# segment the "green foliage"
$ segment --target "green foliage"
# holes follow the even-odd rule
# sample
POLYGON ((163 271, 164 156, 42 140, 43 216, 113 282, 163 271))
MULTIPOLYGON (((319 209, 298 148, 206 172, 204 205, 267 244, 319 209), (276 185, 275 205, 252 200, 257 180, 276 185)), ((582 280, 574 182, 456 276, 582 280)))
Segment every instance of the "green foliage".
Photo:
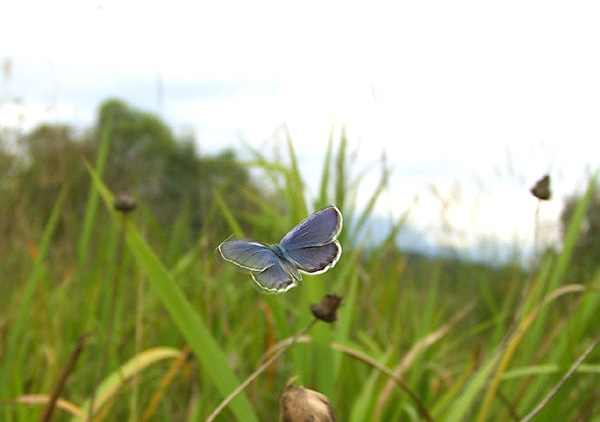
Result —
POLYGON ((28 329, 28 321, 31 317, 29 311, 34 306, 34 293, 43 280, 44 264, 51 246, 51 241, 56 229, 58 219, 61 213, 67 190, 63 189, 58 196, 53 206, 52 211, 41 240, 39 251, 31 272, 25 282, 19 305, 15 310, 16 316, 12 329, 7 336, 6 346, 2 348, 3 352, 2 364, 0 368, 0 379, 5 381, 0 384, 0 399, 17 396, 23 393, 23 375, 20 370, 26 365, 28 340, 26 336, 28 329))
POLYGON ((111 115, 111 145, 105 177, 108 187, 114 192, 128 192, 140 197, 149 208, 159 224, 168 228, 175 220, 180 210, 189 206, 194 212, 190 221, 190 240, 194 238, 200 230, 209 230, 216 236, 221 236, 225 227, 221 219, 211 220, 207 219, 214 205, 214 191, 218 190, 232 202, 236 210, 247 210, 243 195, 259 195, 257 190, 253 185, 247 170, 236 162, 235 154, 231 151, 225 151, 215 156, 198 156, 194 139, 177 140, 165 123, 152 114, 133 109, 118 100, 108 100, 100 108, 97 127, 101 129, 111 115))
POLYGON ((58 262, 50 267, 62 270, 62 265, 74 252, 71 248, 77 245, 80 262, 95 244, 98 234, 92 223, 95 218, 97 206, 83 162, 98 162, 103 179, 113 192, 128 192, 138 198, 150 212, 158 230, 154 234, 165 237, 184 209, 194 210, 186 221, 186 230, 179 228, 185 238, 181 239, 182 246, 191 247, 200 232, 214 241, 227 236, 227 222, 217 211, 214 199, 216 191, 230 203, 237 215, 253 211, 255 207, 244 198, 250 196, 261 197, 247 169, 238 163, 233 151, 224 151, 214 156, 198 156, 194 139, 176 139, 167 125, 154 115, 131 108, 119 100, 108 100, 100 107, 95 128, 89 131, 77 131, 65 125, 43 125, 17 139, 20 153, 10 153, 8 148, 0 148, 0 169, 2 176, 0 187, 0 252, 7 255, 11 250, 29 248, 49 217, 54 200, 63 187, 68 186, 68 196, 57 227, 57 241, 62 247, 52 249, 52 258, 58 262), (104 140, 107 123, 110 123, 110 140, 104 140))
MULTIPOLYGON (((339 293, 345 298, 335 324, 318 323, 227 408, 216 420, 276 420, 278 398, 288 377, 299 376, 299 383, 328 395, 341 421, 420 421, 519 420, 534 408, 599 334, 600 274, 597 261, 584 276, 569 278, 577 269, 580 234, 594 201, 595 180, 572 214, 562 250, 542 256, 536 269, 526 271, 518 265, 489 265, 456 259, 432 258, 398 250, 395 240, 411 210, 392 223, 392 234, 380 244, 366 249, 358 240, 373 215, 374 205, 386 188, 390 171, 382 157, 379 181, 364 209, 356 203, 357 191, 366 173, 355 168, 345 135, 338 144, 330 136, 318 197, 308 199, 292 142, 286 138, 288 162, 273 162, 262 151, 251 151, 254 161, 241 165, 231 151, 212 157, 198 157, 193 142, 175 139, 167 126, 155 117, 113 100, 102 105, 95 130, 79 134, 66 127, 45 126, 22 138, 23 153, 3 151, 0 209, 3 239, 0 272, 6 282, 0 310, 0 421, 40 420, 41 411, 82 333, 90 334, 83 352, 59 395, 64 399, 53 420, 83 418, 93 390, 97 387, 98 420, 174 420, 201 421, 260 364, 273 346, 296 334, 313 319, 308 307, 326 293, 339 293), (340 237, 345 252, 336 267, 321 275, 306 276, 304 284, 281 295, 265 295, 256 290, 249 276, 220 261, 213 250, 229 233, 274 243, 311 211, 331 202, 340 206, 346 224, 340 237), (124 189, 134 194, 139 207, 124 217, 112 210, 112 195, 124 189), (93 382, 108 322, 113 320, 113 336, 99 387, 93 382), (259 195, 252 183, 251 172, 271 183, 272 196, 259 195), (120 253, 119 239, 125 239, 127 247, 120 253), (64 409, 71 403, 74 416, 64 409), (116 303, 110 302, 116 285, 116 303)), ((596 350, 533 420, 598 420, 596 393, 599 372, 596 350)))
MULTIPOLYGON (((211 378, 213 383, 224 396, 234 390, 237 385, 237 380, 227 364, 227 357, 220 349, 218 344, 209 331, 201 317, 192 307, 186 299, 178 285, 174 283, 167 270, 133 226, 122 221, 118 218, 117 211, 112 210, 114 199, 95 173, 90 170, 93 175, 96 188, 101 192, 106 206, 111 213, 116 224, 122 224, 130 251, 134 256, 138 264, 147 276, 151 284, 175 323, 195 352, 197 359, 211 378)), ((240 395, 231 405, 232 411, 239 420, 253 421, 257 420, 247 399, 244 395, 240 395)))
MULTIPOLYGON (((587 210, 575 248, 573 261, 575 265, 572 273, 568 276, 572 281, 584 280, 592 276, 597 269, 600 258, 600 191, 595 191, 591 198, 591 202, 587 210)), ((581 200, 581 195, 572 195, 567 201, 561 216, 561 221, 564 233, 574 218, 574 214, 578 204, 581 200)))

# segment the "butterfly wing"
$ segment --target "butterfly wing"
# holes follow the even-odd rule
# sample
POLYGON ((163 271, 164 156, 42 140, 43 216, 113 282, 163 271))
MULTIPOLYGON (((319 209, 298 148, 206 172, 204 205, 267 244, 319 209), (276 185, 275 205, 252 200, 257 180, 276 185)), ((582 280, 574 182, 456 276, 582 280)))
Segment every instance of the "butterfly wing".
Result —
POLYGON ((241 240, 226 240, 219 245, 218 249, 221 255, 224 259, 250 271, 262 271, 275 264, 278 260, 277 256, 267 247, 259 243, 241 240))
POLYGON ((340 243, 336 238, 342 227, 342 216, 340 211, 332 205, 309 216, 289 232, 278 245, 268 247, 256 242, 240 240, 226 240, 218 246, 218 250, 224 259, 250 271, 253 279, 261 288, 273 292, 284 292, 298 284, 302 279, 299 271, 312 274, 323 272, 337 263, 342 251, 340 243))
POLYGON ((297 281, 284 267, 281 262, 276 262, 276 263, 260 272, 255 272, 251 273, 252 278, 258 285, 260 287, 271 292, 280 293, 288 290, 297 285, 297 281))
POLYGON ((327 244, 319 246, 292 249, 286 252, 286 258, 294 264, 298 270, 311 274, 318 274, 326 271, 337 263, 341 255, 342 249, 340 243, 336 240, 335 240, 327 244))
POLYGON ((300 281, 300 276, 295 268, 289 268, 291 265, 280 260, 272 250, 260 243, 241 240, 226 240, 219 245, 218 249, 222 257, 226 260, 238 266, 250 271, 253 279, 261 288, 274 292, 283 292, 293 287, 297 284, 296 280, 300 281), (298 277, 292 276, 295 272, 298 277))
POLYGON ((336 238, 342 227, 342 216, 339 210, 332 205, 309 216, 288 233, 279 244, 286 257, 298 270, 312 274, 321 273, 334 266, 340 258, 342 250, 340 243, 336 238))
POLYGON ((342 227, 342 216, 339 210, 333 204, 323 209, 312 214, 287 233, 281 241, 280 246, 287 250, 292 249, 325 245, 335 240, 342 227))

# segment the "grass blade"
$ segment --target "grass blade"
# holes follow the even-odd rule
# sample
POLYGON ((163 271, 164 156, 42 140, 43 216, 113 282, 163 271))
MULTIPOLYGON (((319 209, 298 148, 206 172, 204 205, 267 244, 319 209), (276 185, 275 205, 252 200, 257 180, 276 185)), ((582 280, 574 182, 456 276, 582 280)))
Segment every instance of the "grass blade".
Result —
MULTIPOLYGON (((9 333, 6 348, 3 354, 5 358, 0 366, 0 402, 9 399, 11 395, 17 396, 22 394, 21 388, 21 377, 12 375, 16 370, 22 366, 23 350, 25 344, 23 337, 28 329, 27 322, 31 314, 33 296, 44 268, 44 263, 50 248, 50 244, 56 228, 68 190, 66 185, 61 191, 56 200, 42 237, 37 258, 33 264, 33 268, 25 284, 24 291, 16 319, 9 333)), ((13 419, 10 410, 6 408, 6 415, 5 420, 9 421, 13 419)))
POLYGON ((344 126, 342 129, 341 139, 338 151, 336 163, 336 174, 335 197, 335 203, 341 210, 345 210, 345 195, 347 188, 345 182, 347 176, 345 167, 346 161, 347 139, 345 128, 344 126))
MULTIPOLYGON (((229 367, 225 353, 221 349, 202 319, 194 310, 183 294, 178 285, 173 282, 167 270, 129 220, 126 226, 126 240, 130 250, 140 267, 144 270, 150 283, 177 326, 192 348, 197 359, 211 379, 218 391, 225 397, 238 386, 239 382, 233 372, 229 367)), ((239 421, 259 422, 246 395, 241 393, 230 403, 230 409, 239 421)), ((115 224, 119 223, 116 213, 112 206, 113 202, 112 195, 99 179, 93 170, 87 166, 110 212, 115 218, 115 224)))
POLYGON ((570 224, 564 237, 563 244, 563 248, 559 256, 555 267, 548 283, 548 292, 556 289, 565 275, 567 270, 580 233, 581 227, 586 216, 587 209, 596 190, 598 174, 595 174, 590 181, 587 191, 577 205, 570 224))
POLYGON ((329 202, 328 197, 328 189, 330 181, 330 171, 333 148, 334 125, 332 122, 328 143, 327 149, 324 162, 320 188, 319 203, 318 205, 321 206, 329 202))
MULTIPOLYGON (((95 184, 91 184, 82 228, 77 247, 77 259, 79 275, 81 275, 82 268, 85 264, 86 259, 88 252, 93 227, 97 211, 98 199, 98 193, 95 184)), ((102 131, 95 170, 97 174, 101 177, 105 167, 108 155, 110 142, 110 136, 112 124, 112 118, 109 116, 102 131)))
MULTIPOLYGON (((179 357, 185 352, 178 349, 163 347, 157 347, 140 353, 118 368, 103 381, 99 386, 97 394, 94 403, 94 408, 99 409, 107 402, 133 377, 144 369, 153 364, 166 359, 174 359, 179 357)), ((87 400, 83 405, 81 409, 84 417, 74 417, 71 422, 83 422, 87 416, 91 400, 87 400)))

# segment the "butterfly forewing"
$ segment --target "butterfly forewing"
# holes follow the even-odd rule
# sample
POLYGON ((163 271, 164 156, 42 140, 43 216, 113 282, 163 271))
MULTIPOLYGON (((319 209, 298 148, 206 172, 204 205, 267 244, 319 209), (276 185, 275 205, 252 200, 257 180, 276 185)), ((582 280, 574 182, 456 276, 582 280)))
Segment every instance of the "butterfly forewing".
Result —
POLYGON ((336 238, 340 231, 342 226, 342 216, 340 212, 336 207, 332 205, 311 215, 300 223, 284 236, 280 243, 281 247, 288 251, 293 249, 324 245, 331 242, 336 238))
POLYGON ((262 271, 278 262, 277 256, 267 247, 259 243, 240 240, 229 240, 220 244, 218 248, 223 258, 239 266, 252 271, 262 271))

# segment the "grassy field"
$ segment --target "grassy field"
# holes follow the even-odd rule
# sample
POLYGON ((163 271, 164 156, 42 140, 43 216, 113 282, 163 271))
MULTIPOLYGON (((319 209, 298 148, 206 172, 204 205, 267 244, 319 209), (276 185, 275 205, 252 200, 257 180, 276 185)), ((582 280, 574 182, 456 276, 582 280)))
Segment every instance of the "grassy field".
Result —
MULTIPOLYGON (((256 289, 248 275, 238 272, 214 253, 220 240, 201 233, 190 248, 184 240, 191 210, 183 210, 171 232, 163 234, 142 202, 128 214, 114 210, 114 196, 102 183, 103 153, 87 168, 91 184, 84 216, 66 249, 54 241, 65 211, 66 186, 55 200, 53 210, 40 238, 23 238, 0 263, 0 274, 7 287, 0 300, 0 422, 45 420, 56 397, 52 420, 86 420, 93 402, 95 420, 131 420, 202 421, 270 355, 314 320, 309 308, 328 292, 344 296, 336 323, 317 322, 223 410, 215 421, 277 421, 279 398, 289 377, 298 376, 296 382, 328 396, 340 421, 600 421, 600 353, 594 348, 600 337, 600 274, 574 284, 564 284, 586 209, 596 187, 594 180, 579 204, 559 252, 542 255, 528 271, 516 265, 491 266, 449 259, 429 259, 398 252, 393 239, 405 220, 401 217, 389 238, 366 250, 357 239, 387 181, 387 170, 382 166, 381 181, 365 210, 354 207, 361 175, 352 175, 344 140, 338 144, 330 141, 318 199, 308 204, 291 143, 288 163, 271 162, 256 151, 248 165, 270 181, 286 212, 269 201, 249 196, 259 211, 238 219, 217 189, 214 213, 224 214, 234 235, 274 243, 313 210, 334 202, 341 210, 347 223, 339 238, 345 250, 336 267, 323 274, 305 278, 304 284, 281 295, 266 295, 256 289), (56 255, 59 250, 72 250, 71 254, 56 255)), ((105 134, 101 151, 110 149, 110 133, 105 134)))

